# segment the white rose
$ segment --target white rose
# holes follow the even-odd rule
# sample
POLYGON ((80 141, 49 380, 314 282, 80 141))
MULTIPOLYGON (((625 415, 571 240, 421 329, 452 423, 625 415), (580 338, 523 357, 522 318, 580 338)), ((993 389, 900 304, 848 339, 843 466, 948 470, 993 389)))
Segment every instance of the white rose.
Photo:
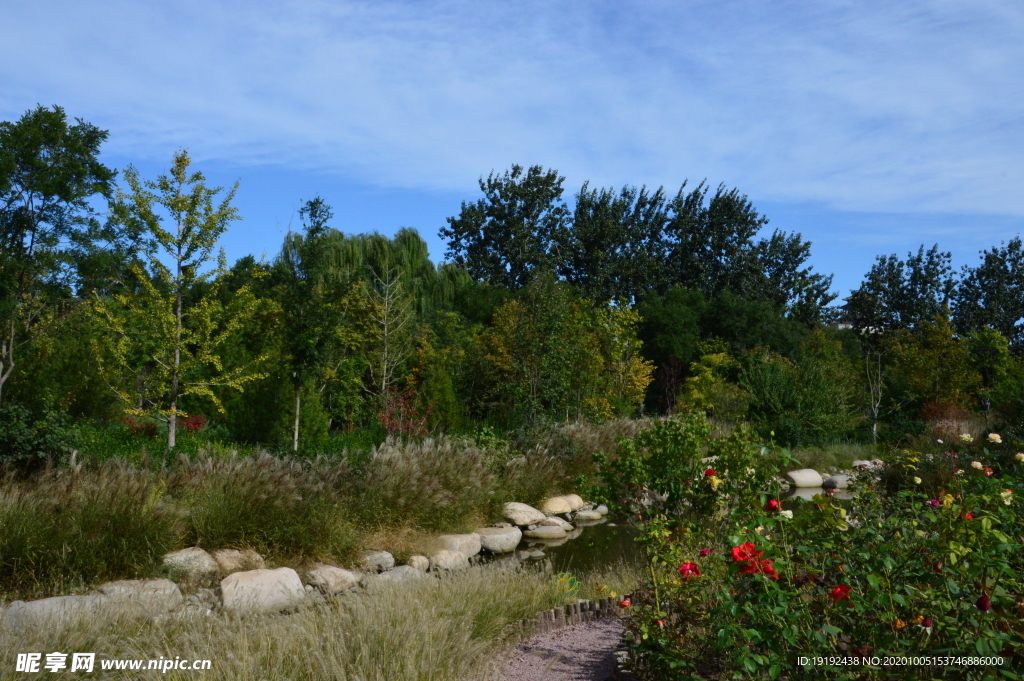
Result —
POLYGON ((793 517, 793 511, 789 510, 784 510, 779 512, 780 517, 788 519, 792 519, 793 517))

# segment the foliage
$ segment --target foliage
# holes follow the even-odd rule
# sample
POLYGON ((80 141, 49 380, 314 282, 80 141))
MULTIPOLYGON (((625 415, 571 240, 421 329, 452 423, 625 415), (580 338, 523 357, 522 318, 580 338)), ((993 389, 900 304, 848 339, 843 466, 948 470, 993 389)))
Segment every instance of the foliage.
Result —
POLYGON ((893 372, 900 382, 898 388, 905 392, 907 401, 917 405, 929 403, 942 403, 957 406, 968 406, 971 397, 981 386, 981 378, 974 368, 970 352, 964 342, 955 336, 955 332, 947 314, 941 313, 932 319, 921 321, 914 331, 901 333, 891 341, 891 352, 893 359, 893 372))
POLYGON ((18 404, 6 404, 0 407, 0 463, 13 464, 22 470, 40 467, 47 458, 58 460, 71 453, 77 441, 77 433, 69 418, 60 412, 46 411, 40 419, 33 420, 29 411, 18 404))
POLYGON ((91 217, 87 200, 96 195, 107 195, 115 173, 98 162, 99 148, 109 133, 79 119, 69 126, 63 108, 39 106, 27 112, 16 122, 0 122, 0 395, 15 366, 17 353, 31 342, 40 323, 52 319, 54 303, 68 296, 75 284, 75 263, 87 264, 86 253, 101 229, 91 217))

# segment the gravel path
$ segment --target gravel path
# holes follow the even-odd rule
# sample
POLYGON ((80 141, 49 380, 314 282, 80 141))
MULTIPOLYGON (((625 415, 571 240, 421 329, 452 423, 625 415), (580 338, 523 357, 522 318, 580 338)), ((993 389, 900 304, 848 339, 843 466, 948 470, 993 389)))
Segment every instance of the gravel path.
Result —
POLYGON ((510 655, 504 667, 503 681, 605 681, 615 675, 615 660, 613 652, 622 637, 622 625, 618 619, 613 618, 565 627, 546 633, 537 635, 521 644, 510 655))

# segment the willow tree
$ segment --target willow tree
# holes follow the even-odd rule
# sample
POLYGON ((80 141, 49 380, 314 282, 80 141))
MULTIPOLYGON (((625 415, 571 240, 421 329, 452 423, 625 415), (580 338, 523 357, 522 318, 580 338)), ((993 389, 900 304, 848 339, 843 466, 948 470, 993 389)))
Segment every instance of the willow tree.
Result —
POLYGON ((168 450, 175 448, 178 416, 188 416, 180 407, 181 399, 190 395, 210 399, 219 411, 224 411, 213 388, 222 387, 239 390, 248 382, 263 377, 248 367, 225 369, 217 350, 256 310, 256 299, 247 287, 243 287, 226 307, 219 300, 219 286, 227 265, 222 251, 215 267, 203 272, 221 235, 232 221, 239 219, 231 203, 237 189, 237 182, 215 206, 215 199, 224 189, 207 187, 202 173, 189 171, 191 162, 186 150, 175 154, 170 175, 160 175, 156 181, 143 181, 132 166, 123 173, 130 191, 118 190, 112 206, 113 219, 136 227, 150 235, 157 246, 147 254, 147 267, 133 267, 135 285, 118 294, 105 297, 94 294, 92 312, 108 337, 105 342, 93 342, 103 375, 130 415, 155 417, 168 423, 168 450))

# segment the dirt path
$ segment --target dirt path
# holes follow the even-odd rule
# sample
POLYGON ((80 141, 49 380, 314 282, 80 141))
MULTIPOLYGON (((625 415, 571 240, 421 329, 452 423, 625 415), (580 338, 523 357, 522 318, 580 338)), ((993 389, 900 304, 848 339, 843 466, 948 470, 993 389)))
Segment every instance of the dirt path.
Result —
POLYGON ((615 672, 615 659, 613 653, 621 638, 622 628, 620 621, 614 618, 575 625, 537 635, 518 646, 510 655, 505 665, 502 681, 605 681, 613 677, 615 672))

